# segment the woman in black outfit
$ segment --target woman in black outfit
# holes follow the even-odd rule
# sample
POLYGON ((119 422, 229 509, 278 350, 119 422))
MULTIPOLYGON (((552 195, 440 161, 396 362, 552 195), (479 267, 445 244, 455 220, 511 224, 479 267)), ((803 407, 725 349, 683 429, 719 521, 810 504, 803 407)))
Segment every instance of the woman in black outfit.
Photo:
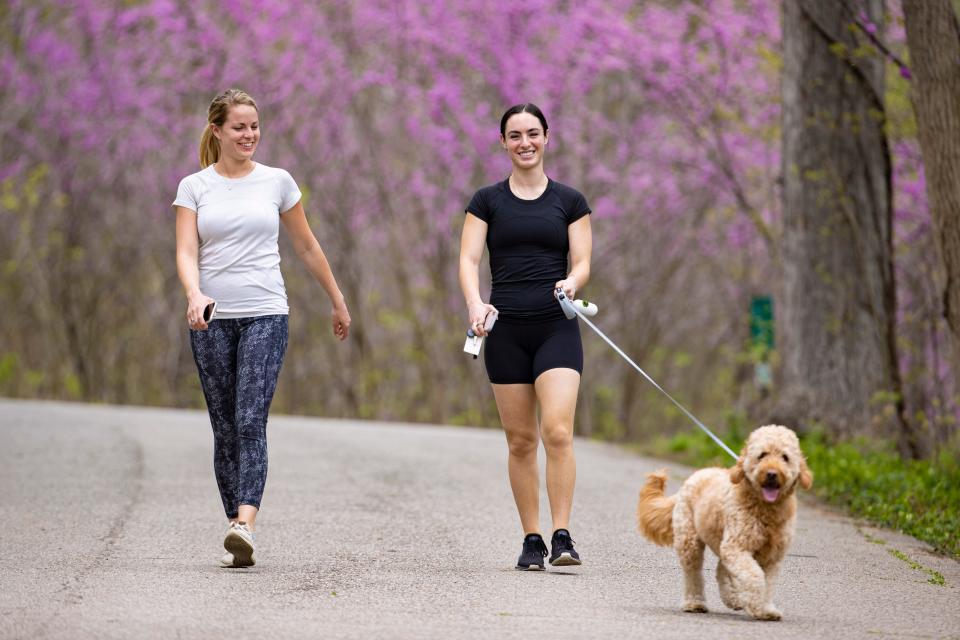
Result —
POLYGON ((478 335, 485 336, 484 323, 490 313, 499 313, 486 341, 484 359, 507 440, 509 478, 525 536, 517 569, 543 570, 547 550, 539 527, 539 476, 536 451, 541 440, 546 452, 546 481, 552 519, 551 565, 557 566, 582 564, 568 529, 577 469, 572 446, 574 417, 583 359, 578 319, 566 319, 554 295, 559 287, 570 300, 589 280, 592 239, 588 205, 580 192, 546 177, 542 160, 548 140, 548 123, 539 108, 529 103, 510 107, 501 120, 501 143, 511 159, 512 171, 507 180, 478 190, 468 205, 462 234, 459 275, 472 329, 478 335), (492 288, 490 304, 482 302, 479 289, 479 265, 485 243, 490 253, 492 288))

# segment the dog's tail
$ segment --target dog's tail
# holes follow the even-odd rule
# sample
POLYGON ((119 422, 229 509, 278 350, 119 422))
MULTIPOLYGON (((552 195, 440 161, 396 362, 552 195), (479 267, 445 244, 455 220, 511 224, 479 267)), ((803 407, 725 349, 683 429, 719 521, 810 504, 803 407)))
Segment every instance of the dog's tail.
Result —
POLYGON ((676 500, 675 496, 667 497, 664 492, 668 473, 664 469, 647 475, 646 484, 640 490, 637 514, 639 530, 645 537, 656 544, 663 546, 671 546, 673 542, 672 514, 676 500))

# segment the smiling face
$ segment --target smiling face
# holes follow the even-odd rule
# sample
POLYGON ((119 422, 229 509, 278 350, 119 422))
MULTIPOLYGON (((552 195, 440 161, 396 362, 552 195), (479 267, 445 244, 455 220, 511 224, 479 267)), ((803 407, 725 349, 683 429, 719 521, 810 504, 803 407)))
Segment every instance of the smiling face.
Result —
POLYGON ((213 127, 214 134, 220 142, 221 156, 229 158, 238 162, 243 162, 251 159, 260 139, 259 116, 257 109, 253 106, 242 104, 237 104, 229 108, 223 125, 213 127))
POLYGON ((503 146, 509 153, 513 166, 518 169, 528 170, 542 165, 544 148, 548 140, 548 135, 544 130, 540 120, 531 113, 524 112, 515 114, 507 120, 504 133, 501 140, 503 146))
POLYGON ((764 502, 774 504, 792 495, 798 482, 804 489, 809 489, 812 484, 812 475, 801 452, 798 438, 792 430, 781 426, 764 426, 752 432, 746 443, 736 466, 731 469, 730 476, 732 483, 738 483, 745 480, 759 495, 764 502))

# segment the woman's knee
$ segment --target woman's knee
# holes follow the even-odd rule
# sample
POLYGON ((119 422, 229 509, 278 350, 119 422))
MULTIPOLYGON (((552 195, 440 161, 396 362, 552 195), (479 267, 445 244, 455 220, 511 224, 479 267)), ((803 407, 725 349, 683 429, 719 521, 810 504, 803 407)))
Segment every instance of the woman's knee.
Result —
POLYGON ((517 457, 525 457, 536 454, 538 443, 535 432, 531 433, 519 432, 512 433, 507 431, 507 442, 510 455, 517 457))
POLYGON ((547 452, 562 451, 571 449, 573 444, 573 431, 572 424, 560 423, 542 425, 541 430, 543 443, 547 452))

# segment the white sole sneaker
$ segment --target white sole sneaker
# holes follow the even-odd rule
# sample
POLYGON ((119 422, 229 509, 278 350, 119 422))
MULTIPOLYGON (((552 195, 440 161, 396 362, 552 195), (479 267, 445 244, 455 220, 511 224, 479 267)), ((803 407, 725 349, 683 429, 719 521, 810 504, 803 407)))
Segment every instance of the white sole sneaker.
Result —
POLYGON ((233 554, 229 552, 224 554, 220 561, 221 568, 235 568, 234 562, 234 558, 233 554))
POLYGON ((245 525, 240 525, 233 523, 228 531, 223 544, 226 551, 233 556, 233 562, 231 566, 235 568, 249 567, 255 565, 253 535, 245 525))
POLYGON ((573 557, 570 553, 564 552, 558 557, 554 559, 549 563, 553 566, 578 566, 582 564, 581 560, 573 557))

